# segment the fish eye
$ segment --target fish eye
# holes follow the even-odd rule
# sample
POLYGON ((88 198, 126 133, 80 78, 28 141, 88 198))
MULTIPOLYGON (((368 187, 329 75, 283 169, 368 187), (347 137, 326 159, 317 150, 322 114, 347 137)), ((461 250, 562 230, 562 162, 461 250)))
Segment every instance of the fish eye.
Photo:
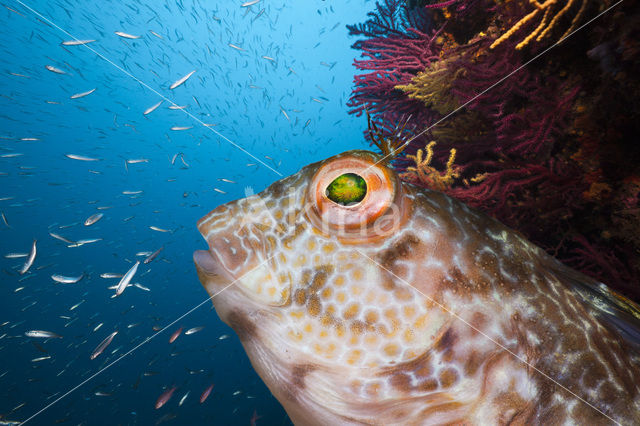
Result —
POLYGON ((315 228, 325 234, 335 235, 353 241, 361 241, 370 240, 374 234, 378 236, 386 235, 390 229, 396 229, 397 225, 406 218, 401 184, 395 172, 379 163, 379 155, 366 151, 351 151, 326 160, 320 165, 313 176, 307 189, 305 214, 315 228))
POLYGON ((359 175, 355 173, 345 173, 334 179, 326 188, 326 195, 329 200, 342 205, 349 205, 356 204, 363 200, 367 192, 367 185, 365 180, 359 175))

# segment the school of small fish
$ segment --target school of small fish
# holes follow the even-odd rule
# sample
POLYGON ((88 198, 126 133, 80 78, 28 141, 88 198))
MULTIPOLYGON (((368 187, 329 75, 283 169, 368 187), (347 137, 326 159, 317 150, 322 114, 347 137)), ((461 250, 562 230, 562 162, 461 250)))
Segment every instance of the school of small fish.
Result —
POLYGON ((345 105, 352 88, 352 52, 344 23, 357 21, 371 6, 364 0, 296 2, 258 0, 226 2, 129 0, 92 2, 7 0, 1 4, 0 49, 3 59, 0 84, 0 226, 0 384, 4 391, 0 404, 0 424, 93 424, 87 413, 107 413, 112 423, 159 424, 173 420, 204 424, 214 417, 219 424, 254 423, 265 409, 284 418, 284 413, 259 381, 233 334, 203 307, 176 322, 180 315, 203 301, 207 294, 191 284, 196 280, 189 254, 198 237, 191 223, 213 205, 246 196, 250 186, 262 186, 306 163, 308 158, 323 158, 327 147, 346 148, 362 142, 363 120, 350 119, 345 105))

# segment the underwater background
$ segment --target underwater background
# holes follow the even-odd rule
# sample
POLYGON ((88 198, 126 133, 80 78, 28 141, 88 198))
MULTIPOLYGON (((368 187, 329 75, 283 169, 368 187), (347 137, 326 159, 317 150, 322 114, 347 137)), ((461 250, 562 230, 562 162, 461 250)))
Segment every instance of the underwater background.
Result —
POLYGON ((207 247, 194 224, 217 205, 255 193, 308 164, 350 149, 366 148, 381 152, 388 144, 403 148, 390 163, 404 181, 441 191, 487 213, 516 230, 566 264, 601 281, 628 298, 640 302, 640 103, 640 8, 638 0, 551 0, 541 3, 526 0, 409 0, 87 1, 6 0, 0 3, 0 320, 0 425, 28 420, 27 424, 291 424, 286 414, 254 372, 234 332, 219 320, 197 278, 191 253, 207 247), (141 262, 130 286, 116 298, 116 286, 137 261, 141 262))
POLYGON ((172 322, 208 298, 196 275, 191 253, 207 246, 194 225, 198 219, 222 203, 245 196, 245 186, 256 192, 303 166, 348 149, 368 146, 362 137, 367 120, 350 118, 345 104, 351 91, 354 55, 345 24, 365 19, 368 1, 262 1, 244 8, 241 1, 46 1, 2 2, 0 34, 2 62, 0 84, 0 209, 7 221, 0 223, 0 420, 25 420, 164 327, 170 327, 27 423, 39 424, 249 424, 255 409, 258 424, 290 424, 284 411, 255 373, 233 331, 220 321, 208 301, 177 322, 172 322), (133 286, 113 299, 119 279, 101 279, 103 273, 124 274, 136 261, 164 246, 152 263, 141 264, 133 280, 150 291, 133 286), (10 253, 29 253, 34 239, 38 241, 35 262, 25 275, 18 274, 27 258, 5 258, 10 253), (90 354, 113 331, 119 332, 102 354, 91 361, 90 354), (27 330, 51 330, 64 338, 26 338, 27 330), (172 399, 159 409, 154 408, 159 395, 176 385, 172 399), (173 331, 205 326, 201 331, 168 342, 173 331), (57 283, 51 275, 84 276, 75 284, 57 283), (101 239, 75 247, 51 236, 50 232, 72 241, 101 239), (171 91, 172 84, 195 69, 194 75, 171 91), (212 394, 200 405, 200 394, 212 383, 212 394), (87 227, 85 220, 98 212, 104 217, 87 227), (74 40, 97 40, 89 44, 62 45, 74 40), (67 154, 96 159, 89 161, 68 158, 67 154), (158 108, 144 116, 143 112, 162 100, 158 108), (140 38, 133 39, 115 35, 116 31, 140 38), (171 102, 186 109, 170 110, 171 102), (91 94, 70 99, 93 89, 91 94))

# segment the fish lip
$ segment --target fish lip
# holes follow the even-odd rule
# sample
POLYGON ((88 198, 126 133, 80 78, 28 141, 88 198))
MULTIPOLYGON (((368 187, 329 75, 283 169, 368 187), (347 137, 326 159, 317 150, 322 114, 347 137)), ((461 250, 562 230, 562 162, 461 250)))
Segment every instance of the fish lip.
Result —
POLYGON ((196 250, 193 254, 193 260, 199 275, 205 275, 200 277, 202 284, 207 288, 211 280, 221 284, 234 282, 236 279, 230 271, 225 267, 218 254, 209 246, 208 250, 196 250))
POLYGON ((215 241, 219 240, 220 235, 212 235, 206 223, 210 215, 214 212, 226 205, 221 205, 208 214, 201 218, 197 223, 196 227, 200 234, 207 244, 207 250, 196 250, 193 254, 193 259, 201 284, 210 295, 214 295, 219 288, 236 282, 237 278, 225 265, 219 253, 216 252, 213 247, 215 241))

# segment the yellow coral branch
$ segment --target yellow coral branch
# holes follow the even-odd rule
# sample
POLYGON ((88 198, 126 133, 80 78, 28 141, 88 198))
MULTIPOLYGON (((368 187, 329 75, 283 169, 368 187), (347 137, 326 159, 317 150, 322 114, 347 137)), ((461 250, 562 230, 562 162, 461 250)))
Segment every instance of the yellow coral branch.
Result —
MULTIPOLYGON (((551 21, 547 28, 539 35, 536 41, 540 41, 550 32, 552 28, 554 28, 560 18, 572 7, 576 0, 568 0, 566 5, 557 13, 551 21)), ((583 4, 584 2, 587 0, 583 0, 583 4)))
POLYGON ((516 46, 516 49, 520 49, 525 46, 542 31, 547 24, 548 17, 551 9, 547 8, 543 16, 543 18, 539 26, 520 43, 516 46))
POLYGON ((585 10, 586 10, 587 2, 586 0, 583 0, 582 4, 580 9, 576 15, 573 19, 571 24, 569 28, 562 36, 559 40, 560 41, 561 41, 570 34, 572 33, 579 23, 585 10))
POLYGON ((458 167, 454 165, 456 154, 456 149, 452 147, 446 166, 444 173, 440 172, 430 165, 433 155, 433 148, 437 142, 431 141, 425 147, 424 151, 420 148, 415 155, 407 155, 407 158, 413 160, 417 167, 407 167, 407 171, 415 173, 420 181, 427 186, 441 191, 451 188, 455 180, 460 176, 458 167))
POLYGON ((551 33, 563 16, 567 14, 579 1, 581 2, 581 6, 572 20, 569 28, 559 40, 563 39, 575 29, 583 15, 589 0, 547 0, 541 4, 536 0, 528 0, 528 2, 534 9, 523 17, 513 26, 491 44, 490 48, 493 49, 512 37, 512 36, 544 11, 541 21, 535 29, 516 45, 516 49, 520 50, 530 44, 532 40, 540 42, 551 33))
POLYGON ((445 115, 458 107, 458 103, 455 98, 450 92, 451 86, 457 77, 466 72, 462 67, 454 70, 449 69, 445 61, 438 61, 428 66, 423 72, 419 72, 408 84, 395 86, 395 88, 401 90, 406 93, 409 98, 415 99, 421 101, 441 114, 445 115))
POLYGON ((525 24, 536 16, 541 9, 536 9, 532 12, 531 12, 523 18, 510 29, 500 37, 491 44, 490 49, 492 49, 496 47, 508 39, 525 24))

